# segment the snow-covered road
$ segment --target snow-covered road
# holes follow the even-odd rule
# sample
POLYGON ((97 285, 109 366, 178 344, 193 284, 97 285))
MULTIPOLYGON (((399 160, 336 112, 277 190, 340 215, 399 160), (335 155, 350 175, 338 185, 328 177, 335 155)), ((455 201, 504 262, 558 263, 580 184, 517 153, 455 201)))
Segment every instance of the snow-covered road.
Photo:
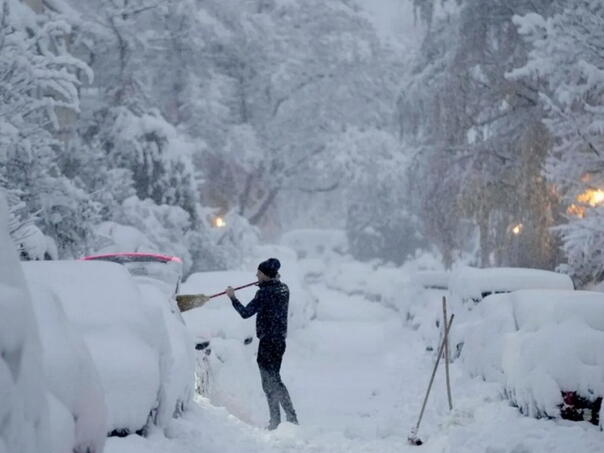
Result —
MULTIPOLYGON (((455 410, 450 414, 447 409, 443 373, 439 372, 419 435, 427 443, 421 447, 409 446, 406 441, 410 428, 415 424, 431 370, 433 355, 426 351, 416 332, 403 326, 400 315, 395 311, 357 296, 349 296, 316 284, 311 290, 319 300, 317 316, 307 328, 291 332, 282 373, 298 412, 301 426, 282 424, 278 430, 270 432, 243 422, 205 399, 199 399, 193 409, 182 418, 174 421, 166 433, 154 432, 147 438, 132 436, 123 439, 109 438, 106 450, 110 453, 139 453, 143 452, 184 453, 344 452, 349 453, 371 452, 382 453, 409 451, 498 453, 604 451, 604 436, 596 427, 583 423, 532 419, 522 416, 499 397, 496 390, 485 383, 467 380, 453 364, 452 369, 455 410)), ((437 298, 433 306, 440 306, 437 298)))

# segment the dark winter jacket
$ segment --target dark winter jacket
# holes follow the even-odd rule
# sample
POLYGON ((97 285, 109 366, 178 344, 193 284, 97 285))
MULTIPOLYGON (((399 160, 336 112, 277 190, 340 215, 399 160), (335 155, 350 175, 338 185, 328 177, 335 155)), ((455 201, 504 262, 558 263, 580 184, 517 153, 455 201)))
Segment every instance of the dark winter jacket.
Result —
POLYGON ((233 306, 240 315, 245 319, 257 314, 256 323, 256 334, 258 338, 271 337, 286 337, 287 331, 289 292, 288 286, 276 279, 259 283, 259 288, 254 298, 247 306, 243 306, 236 298, 231 299, 233 306))

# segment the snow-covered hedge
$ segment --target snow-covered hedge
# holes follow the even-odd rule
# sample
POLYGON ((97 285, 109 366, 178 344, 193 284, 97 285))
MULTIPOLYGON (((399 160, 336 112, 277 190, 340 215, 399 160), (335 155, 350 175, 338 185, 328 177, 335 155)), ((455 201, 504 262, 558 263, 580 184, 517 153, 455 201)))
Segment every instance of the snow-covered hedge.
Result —
POLYGON ((46 386, 42 364, 42 352, 31 301, 14 245, 8 234, 8 209, 4 196, 0 192, 0 421, 0 453, 35 453, 47 451, 50 440, 49 417, 46 386))
POLYGON ((30 284, 36 283, 51 288, 58 297, 68 318, 82 335, 96 365, 105 393, 108 410, 108 430, 131 432, 143 429, 153 422, 161 425, 172 416, 174 404, 167 404, 166 386, 169 381, 171 363, 169 338, 160 310, 143 301, 139 288, 124 267, 115 263, 88 261, 57 261, 53 262, 27 262, 23 266, 30 284))
POLYGON ((604 395, 604 294, 584 291, 544 290, 524 290, 486 297, 480 305, 465 341, 463 357, 464 365, 470 373, 501 384, 508 397, 528 415, 559 417, 562 400, 562 392, 575 392, 580 396, 591 401, 604 395))

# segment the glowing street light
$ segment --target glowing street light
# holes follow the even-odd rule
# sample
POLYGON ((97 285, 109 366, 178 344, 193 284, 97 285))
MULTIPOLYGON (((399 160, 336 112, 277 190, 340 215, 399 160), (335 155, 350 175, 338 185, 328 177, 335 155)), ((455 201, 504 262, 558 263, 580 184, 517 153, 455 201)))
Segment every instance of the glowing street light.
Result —
POLYGON ((511 230, 511 232, 515 235, 520 235, 523 229, 523 224, 519 223, 521 224, 514 225, 511 230))
POLYGON ((213 218, 213 226, 216 228, 222 228, 226 227, 226 222, 224 218, 220 216, 217 216, 213 218))
POLYGON ((587 207, 593 207, 600 206, 604 205, 604 190, 600 189, 589 189, 584 192, 580 194, 576 197, 577 204, 571 204, 567 209, 567 213, 579 217, 584 217, 587 207))

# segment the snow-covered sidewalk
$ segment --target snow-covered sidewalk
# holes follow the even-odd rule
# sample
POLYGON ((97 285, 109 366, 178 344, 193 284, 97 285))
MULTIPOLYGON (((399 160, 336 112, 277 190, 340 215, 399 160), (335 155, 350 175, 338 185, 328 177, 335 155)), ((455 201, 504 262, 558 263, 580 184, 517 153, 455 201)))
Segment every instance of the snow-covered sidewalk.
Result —
MULTIPOLYGON (((584 423, 532 419, 525 417, 499 397, 494 387, 477 380, 471 381, 452 365, 455 411, 448 413, 442 373, 439 372, 419 435, 427 443, 421 447, 409 446, 406 441, 410 428, 415 424, 432 367, 433 353, 426 352, 417 333, 405 327, 399 313, 358 296, 348 296, 319 284, 311 289, 319 301, 317 316, 306 328, 291 332, 282 373, 299 415, 301 426, 282 424, 278 430, 270 432, 243 422, 204 399, 182 418, 173 421, 166 434, 155 432, 145 439, 137 436, 109 439, 106 451, 110 453, 140 453, 144 452, 181 453, 348 452, 371 452, 382 453, 406 451, 500 453, 592 451, 604 451, 604 436, 597 427, 584 423)), ((439 299, 433 304, 438 311, 439 299)))

